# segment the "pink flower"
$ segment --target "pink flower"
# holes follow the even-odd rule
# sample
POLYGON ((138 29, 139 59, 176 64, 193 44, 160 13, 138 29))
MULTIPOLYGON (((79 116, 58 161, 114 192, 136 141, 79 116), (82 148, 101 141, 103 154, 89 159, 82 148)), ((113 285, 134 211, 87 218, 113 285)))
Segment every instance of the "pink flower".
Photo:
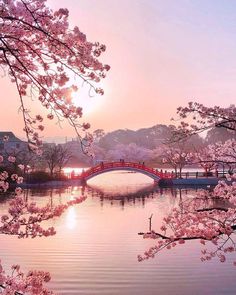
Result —
POLYGON ((23 182, 23 177, 18 177, 17 179, 17 183, 20 184, 23 182))
POLYGON ((37 121, 42 122, 43 121, 43 117, 40 115, 36 115, 36 120, 39 120, 37 121))
POLYGON ((14 156, 9 156, 8 159, 9 162, 14 163, 15 163, 16 159, 14 156))
POLYGON ((88 123, 83 123, 82 125, 85 130, 90 128, 90 124, 88 123))
POLYGON ((45 130, 44 129, 44 126, 42 125, 38 125, 38 129, 41 131, 45 130))
POLYGON ((167 230, 166 226, 162 225, 160 229, 163 231, 166 231, 167 230))
POLYGON ((15 181, 18 179, 18 175, 16 174, 12 174, 11 177, 12 180, 15 181))
POLYGON ((20 164, 18 165, 19 169, 24 170, 25 166, 22 164, 20 164))
POLYGON ((226 259, 225 255, 222 254, 218 257, 220 258, 220 262, 225 262, 226 260, 226 259))
POLYGON ((184 239, 180 239, 178 242, 180 243, 178 244, 184 244, 185 242, 185 240, 184 239))
POLYGON ((22 193, 22 189, 19 187, 18 186, 15 190, 16 195, 18 195, 18 196, 22 193))
POLYGON ((48 114, 47 117, 50 121, 51 120, 54 118, 53 114, 48 114))

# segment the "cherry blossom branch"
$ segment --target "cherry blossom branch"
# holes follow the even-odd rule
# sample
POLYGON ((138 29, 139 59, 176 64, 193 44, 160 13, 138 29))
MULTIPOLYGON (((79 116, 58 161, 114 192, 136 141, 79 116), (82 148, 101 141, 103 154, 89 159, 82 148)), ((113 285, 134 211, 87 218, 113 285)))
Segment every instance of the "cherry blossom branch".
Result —
MULTIPOLYGON (((103 94, 103 90, 95 87, 94 83, 98 83, 106 74, 110 67, 99 62, 97 58, 105 51, 105 46, 98 43, 91 43, 86 40, 86 36, 76 27, 71 30, 68 23, 68 9, 60 9, 54 12, 45 5, 46 1, 32 0, 34 1, 18 0, 9 0, 6 5, 0 4, 0 20, 2 30, 0 36, 0 64, 9 70, 9 76, 12 77, 12 82, 18 83, 17 87, 20 94, 21 104, 29 89, 32 96, 33 94, 32 89, 36 86, 37 95, 43 106, 50 109, 49 119, 53 119, 54 114, 60 124, 62 118, 66 118, 75 129, 76 133, 83 144, 85 143, 81 134, 89 128, 89 124, 79 124, 77 119, 82 116, 82 109, 74 106, 71 97, 72 92, 78 88, 74 85, 69 85, 69 72, 74 74, 88 84, 96 93, 103 94)), ((40 141, 37 132, 32 133, 35 128, 33 125, 34 120, 27 119, 27 138, 37 145, 40 141)), ((88 137, 85 132, 86 144, 88 144, 88 137)), ((43 130, 44 126, 40 125, 39 131, 43 130)), ((22 106, 23 111, 27 110, 22 106)))
MULTIPOLYGON (((79 197, 62 204, 54 206, 48 204, 42 207, 37 206, 36 202, 30 202, 23 197, 21 188, 17 187, 15 191, 16 196, 10 201, 8 211, 7 213, 0 216, 0 234, 17 236, 19 238, 24 238, 47 237, 55 234, 56 232, 52 226, 45 229, 41 226, 42 222, 61 216, 69 207, 80 203, 84 201, 87 197, 79 197)), ((25 274, 21 271, 19 265, 12 265, 12 274, 6 274, 0 260, 0 290, 0 294, 14 294, 18 295, 29 294, 52 294, 54 293, 44 288, 44 284, 50 281, 51 278, 49 272, 39 271, 30 271, 25 274)), ((16 174, 9 175, 7 171, 0 172, 0 193, 8 190, 10 180, 19 184, 23 182, 23 177, 16 174)), ((13 164, 16 162, 16 158, 10 154, 7 159, 7 161, 13 164)), ((4 157, 0 154, 0 163, 3 163, 4 157)), ((24 165, 18 165, 20 169, 24 169, 24 165)), ((2 140, 6 141, 9 139, 5 136, 2 140)))
POLYGON ((183 121, 182 120, 180 124, 177 128, 173 128, 173 136, 171 140, 173 142, 177 142, 186 138, 193 135, 198 134, 202 132, 210 129, 214 127, 222 128, 226 129, 230 131, 236 131, 236 107, 233 105, 227 108, 217 107, 219 106, 211 107, 207 107, 199 103, 195 102, 190 102, 187 107, 180 107, 177 109, 177 113, 183 121), (194 123, 188 123, 191 119, 194 123))

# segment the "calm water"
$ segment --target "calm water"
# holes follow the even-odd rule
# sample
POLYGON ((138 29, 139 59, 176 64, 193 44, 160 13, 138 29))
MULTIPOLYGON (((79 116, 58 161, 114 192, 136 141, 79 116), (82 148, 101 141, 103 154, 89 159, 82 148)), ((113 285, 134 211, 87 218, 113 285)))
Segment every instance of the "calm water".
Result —
MULTIPOLYGON (((29 198, 42 204, 49 202, 56 204, 65 201, 83 193, 89 196, 83 203, 71 208, 61 217, 50 222, 57 230, 57 235, 50 238, 43 238, 20 240, 14 237, 1 236, 0 250, 2 262, 6 266, 18 262, 25 270, 32 269, 41 269, 50 271, 52 275, 52 281, 48 287, 60 294, 154 294, 236 294, 236 269, 232 264, 235 254, 228 256, 227 263, 221 263, 216 260, 205 263, 200 262, 201 248, 199 242, 189 242, 172 250, 164 250, 154 259, 139 263, 136 256, 143 253, 150 246, 155 245, 155 241, 145 240, 136 233, 148 230, 148 218, 153 213, 153 229, 160 227, 162 217, 166 215, 174 206, 178 206, 180 197, 187 198, 196 195, 196 190, 161 190, 153 187, 152 180, 143 175, 135 173, 117 173, 103 174, 91 180, 88 187, 84 190, 80 187, 69 188, 61 190, 27 191, 29 198)), ((3 199, 0 204, 0 210, 2 214, 7 208, 8 199, 3 199)))

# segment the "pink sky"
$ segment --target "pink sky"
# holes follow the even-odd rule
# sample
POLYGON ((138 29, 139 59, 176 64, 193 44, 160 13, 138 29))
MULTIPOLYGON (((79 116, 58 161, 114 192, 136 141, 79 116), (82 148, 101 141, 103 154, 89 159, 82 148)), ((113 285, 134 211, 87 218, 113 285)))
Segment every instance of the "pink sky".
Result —
MULTIPOLYGON (((107 52, 103 55, 102 60, 111 66, 111 70, 102 84, 106 94, 102 97, 86 97, 87 89, 83 87, 81 96, 89 101, 89 112, 83 119, 90 122, 93 130, 101 128, 107 131, 122 128, 136 129, 162 123, 167 124, 171 123, 170 118, 174 116, 176 108, 180 105, 184 105, 192 99, 208 105, 218 105, 227 106, 235 102, 236 60, 236 49, 234 17, 236 10, 236 4, 230 1, 226 3, 222 1, 197 1, 131 0, 48 0, 51 8, 67 7, 70 12, 70 18, 72 25, 78 25, 87 36, 88 40, 101 42, 107 45, 107 52)), ((6 77, 0 80, 2 106, 0 110, 1 130, 6 131, 12 130, 18 136, 23 136, 21 115, 16 111, 19 102, 15 87, 6 77)), ((65 124, 61 130, 55 122, 44 131, 44 136, 74 136, 74 131, 65 124)), ((33 109, 37 109, 38 103, 33 109)))

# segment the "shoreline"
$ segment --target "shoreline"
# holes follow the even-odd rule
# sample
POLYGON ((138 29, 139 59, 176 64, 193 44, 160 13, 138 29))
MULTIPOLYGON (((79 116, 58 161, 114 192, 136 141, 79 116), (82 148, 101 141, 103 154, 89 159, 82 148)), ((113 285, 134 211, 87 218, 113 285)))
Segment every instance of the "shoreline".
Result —
POLYGON ((19 185, 18 186, 22 188, 55 188, 59 187, 76 186, 80 186, 82 185, 82 181, 79 179, 75 179, 73 180, 54 180, 45 182, 31 183, 23 183, 19 185))
MULTIPOLYGON (((161 187, 171 187, 184 185, 189 186, 201 186, 213 185, 213 186, 217 185, 218 181, 221 180, 226 180, 225 178, 207 177, 203 178, 199 178, 177 179, 161 179, 157 184, 161 187)), ((25 188, 54 188, 61 187, 76 186, 80 186, 85 184, 79 179, 71 179, 69 180, 56 180, 44 182, 32 183, 23 183, 19 185, 18 186, 24 189, 25 188)))
POLYGON ((222 180, 226 180, 225 178, 207 177, 203 177, 201 178, 196 178, 178 179, 161 179, 158 184, 160 185, 158 186, 171 187, 181 185, 193 186, 208 185, 214 185, 214 186, 218 184, 218 181, 222 180))

